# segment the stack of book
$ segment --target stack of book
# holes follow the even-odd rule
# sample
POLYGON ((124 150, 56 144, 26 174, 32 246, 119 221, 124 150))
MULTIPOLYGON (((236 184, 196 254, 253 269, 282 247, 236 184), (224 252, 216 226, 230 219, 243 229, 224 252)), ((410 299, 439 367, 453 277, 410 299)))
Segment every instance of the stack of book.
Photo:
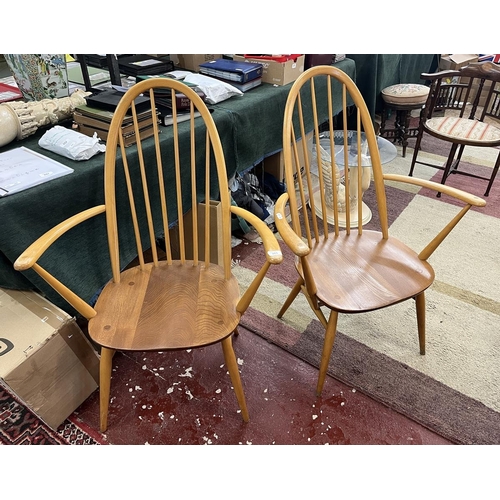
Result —
MULTIPOLYGON (((159 88, 154 89, 155 105, 159 114, 160 123, 165 126, 171 125, 173 122, 173 108, 171 89, 164 89, 159 88)), ((188 120, 190 116, 190 99, 186 95, 181 92, 175 92, 175 99, 177 118, 178 123, 188 120)), ((191 83, 185 82, 186 85, 192 88, 200 97, 204 102, 206 99, 206 94, 197 86, 191 83)), ((154 78, 157 76, 151 75, 146 75, 148 76, 137 77, 137 81, 149 78, 154 78)), ((172 78, 167 75, 158 75, 157 77, 172 78)), ((195 111, 194 116, 195 117, 201 116, 199 112, 195 111)))
POLYGON ((229 59, 218 59, 200 64, 199 69, 200 73, 218 79, 239 89, 240 91, 245 92, 262 84, 263 65, 260 63, 254 63, 243 61, 237 61, 229 59))
POLYGON ((125 57, 118 59, 118 66, 121 73, 130 76, 165 73, 174 69, 174 66, 172 61, 162 58, 155 57, 147 54, 136 54, 131 56, 125 57))
MULTIPOLYGON (((75 107, 73 118, 79 132, 91 137, 96 133, 101 140, 106 141, 108 134, 110 125, 113 115, 112 111, 96 108, 86 105, 75 107)), ((158 120, 158 116, 153 115, 150 109, 137 114, 139 125, 140 139, 146 139, 154 134, 153 123, 154 119, 158 120)), ((122 128, 122 132, 124 140, 124 146, 127 147, 137 142, 132 116, 126 116, 123 121, 122 128)))

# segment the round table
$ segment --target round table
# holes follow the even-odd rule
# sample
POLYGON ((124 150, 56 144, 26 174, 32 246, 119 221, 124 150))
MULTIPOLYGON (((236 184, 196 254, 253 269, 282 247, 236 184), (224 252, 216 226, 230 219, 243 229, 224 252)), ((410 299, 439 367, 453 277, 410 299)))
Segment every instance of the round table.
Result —
MULTIPOLYGON (((382 165, 395 159, 397 155, 397 149, 390 141, 377 135, 377 143, 379 150, 382 165)), ((357 141, 357 131, 347 131, 347 146, 349 147, 347 160, 349 169, 358 168, 357 141)), ((334 139, 335 161, 339 167, 345 167, 344 136, 343 131, 334 131, 334 139)), ((366 136, 364 132, 361 133, 361 149, 367 153, 361 155, 361 166, 364 168, 371 168, 371 161, 367 146, 366 136)), ((329 132, 325 132, 319 135, 319 141, 321 146, 327 153, 331 154, 330 137, 329 132)), ((362 201, 362 225, 368 223, 372 217, 371 209, 362 201)), ((350 227, 356 227, 358 224, 358 215, 356 207, 352 207, 350 215, 350 227)), ((317 216, 322 217, 318 191, 314 194, 317 216)), ((346 227, 347 213, 339 213, 339 226, 346 227)), ((333 208, 327 207, 327 219, 329 223, 334 223, 333 208)), ((362 175, 371 175, 371 171, 367 172, 362 175)), ((357 179, 357 175, 353 174, 353 179, 357 179)), ((356 185, 354 191, 358 191, 356 185)))

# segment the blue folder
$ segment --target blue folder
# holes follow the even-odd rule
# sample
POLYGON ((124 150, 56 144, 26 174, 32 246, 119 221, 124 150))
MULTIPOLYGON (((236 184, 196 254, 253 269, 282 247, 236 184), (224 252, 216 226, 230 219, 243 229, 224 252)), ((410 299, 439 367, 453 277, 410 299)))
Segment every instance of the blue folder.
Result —
POLYGON ((259 63, 254 63, 243 61, 236 61, 228 59, 218 59, 200 64, 199 67, 200 73, 210 76, 240 83, 244 83, 263 76, 263 65, 259 63))

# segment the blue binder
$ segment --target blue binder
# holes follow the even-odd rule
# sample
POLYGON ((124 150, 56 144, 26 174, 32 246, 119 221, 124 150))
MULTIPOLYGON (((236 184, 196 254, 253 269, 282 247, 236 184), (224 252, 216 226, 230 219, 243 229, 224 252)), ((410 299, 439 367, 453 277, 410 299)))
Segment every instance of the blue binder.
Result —
POLYGON ((199 67, 200 73, 210 76, 240 83, 244 83, 263 76, 263 65, 259 63, 254 63, 243 61, 236 61, 228 59, 218 59, 200 64, 199 67))

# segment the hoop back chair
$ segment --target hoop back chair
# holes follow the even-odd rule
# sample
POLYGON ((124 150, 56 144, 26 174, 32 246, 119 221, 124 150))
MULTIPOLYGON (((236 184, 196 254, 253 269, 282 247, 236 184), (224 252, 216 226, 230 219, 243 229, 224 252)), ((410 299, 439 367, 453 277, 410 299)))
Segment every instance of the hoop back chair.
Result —
POLYGON ((444 185, 449 174, 460 174, 488 181, 484 196, 488 196, 500 166, 500 150, 490 176, 485 176, 459 168, 465 146, 488 147, 500 147, 500 68, 491 62, 471 63, 460 70, 443 71, 431 74, 423 73, 420 78, 431 81, 429 96, 422 112, 409 175, 413 175, 416 164, 426 165, 444 171, 440 182, 444 185), (418 159, 424 132, 451 144, 447 160, 443 166, 418 159))
POLYGON ((112 360, 115 351, 164 351, 196 348, 221 342, 225 361, 244 421, 248 421, 249 417, 231 338, 270 265, 281 263, 282 256, 277 239, 264 222, 249 212, 231 204, 224 156, 220 138, 211 114, 196 92, 182 83, 166 78, 156 78, 137 83, 125 93, 116 109, 110 126, 105 155, 105 204, 85 210, 63 222, 39 238, 14 262, 17 270, 33 268, 80 313, 88 320, 89 336, 101 347, 100 370, 100 429, 105 432, 107 426, 112 360), (77 296, 37 262, 44 252, 52 243, 77 224, 100 214, 105 214, 112 273, 112 278, 104 287, 93 307, 77 296), (239 284, 231 271, 231 214, 236 214, 251 224, 261 235, 265 253, 261 270, 240 298, 239 284), (145 140, 154 141, 154 152, 148 155, 140 137, 135 100, 141 94, 150 97, 154 136, 145 140), (174 124, 160 131, 156 117, 155 100, 159 95, 172 98, 174 124), (120 261, 120 232, 135 238, 139 263, 132 267, 120 261), (136 146, 123 147, 122 121, 131 114, 138 139, 136 146), (182 92, 189 100, 190 120, 178 124, 175 92, 182 92), (222 257, 214 257, 210 230, 215 224, 221 228, 222 257), (214 220, 210 209, 200 209, 209 205, 209 199, 221 205, 220 220, 214 220), (156 239, 160 234, 165 236, 164 256, 156 244, 156 239), (169 229, 178 221, 178 236, 175 241, 169 234, 169 229), (151 259, 144 259, 144 251, 150 249, 151 259), (199 111, 202 116, 195 118, 194 111, 199 111))
POLYGON ((394 174, 383 174, 377 140, 367 107, 355 83, 343 71, 331 66, 316 66, 303 73, 292 86, 285 108, 283 131, 284 160, 287 191, 278 199, 275 210, 276 225, 283 240, 296 256, 295 265, 298 275, 298 279, 278 314, 281 318, 300 292, 304 294, 311 308, 325 328, 325 337, 321 358, 316 393, 321 394, 335 338, 339 313, 354 314, 381 309, 409 299, 415 299, 420 353, 425 354, 425 291, 434 281, 434 271, 427 260, 449 233, 472 206, 485 206, 484 200, 462 191, 425 180, 394 174), (453 219, 418 253, 389 235, 385 181, 401 182, 436 190, 441 190, 461 202, 453 219), (362 194, 367 182, 366 172, 370 172, 376 194, 376 206, 370 208, 378 213, 378 229, 363 229, 362 194), (306 142, 298 139, 313 130, 315 150, 320 150, 320 137, 324 135, 327 127, 331 153, 335 150, 334 136, 340 132, 343 138, 339 153, 331 154, 329 158, 307 154, 306 142), (356 163, 348 163, 348 155, 354 151, 349 143, 348 114, 356 118, 357 140, 354 144, 356 163), (322 125, 325 108, 329 117, 333 117, 333 110, 340 107, 343 111, 339 130, 335 130, 333 118, 322 125), (317 102, 315 90, 321 79, 327 79, 327 102, 317 102), (362 167, 365 156, 361 132, 365 134, 371 167, 362 167), (299 147, 303 147, 304 173, 293 178, 299 170, 299 147), (342 174, 338 164, 338 154, 343 155, 343 165, 350 165, 342 174), (333 207, 327 195, 330 177, 333 187, 333 207), (353 228, 348 219, 358 220, 353 228), (340 95, 340 104, 333 96, 340 95), (287 219, 287 207, 290 215, 287 219))

